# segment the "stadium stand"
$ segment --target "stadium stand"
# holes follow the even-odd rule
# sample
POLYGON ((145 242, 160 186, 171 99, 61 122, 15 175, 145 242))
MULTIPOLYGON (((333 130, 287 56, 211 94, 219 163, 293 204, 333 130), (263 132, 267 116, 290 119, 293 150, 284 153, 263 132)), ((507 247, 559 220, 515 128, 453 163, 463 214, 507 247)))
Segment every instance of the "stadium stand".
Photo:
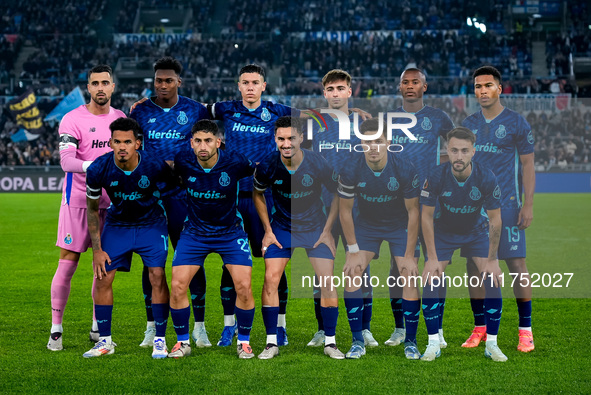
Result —
MULTIPOLYGON (((318 95, 321 89, 319 78, 330 68, 341 67, 353 74, 353 97, 360 98, 397 95, 398 76, 406 67, 417 66, 425 70, 429 80, 429 95, 468 95, 472 94, 471 71, 483 64, 494 64, 504 75, 504 94, 530 94, 563 93, 578 97, 586 95, 589 88, 578 87, 571 75, 572 56, 591 57, 589 6, 585 1, 568 2, 562 28, 540 32, 529 29, 523 20, 510 19, 513 2, 502 0, 486 2, 451 0, 435 0, 428 3, 403 1, 395 8, 381 0, 339 0, 292 2, 284 0, 250 1, 225 0, 214 4, 213 0, 122 1, 113 9, 107 8, 107 1, 8 0, 0 25, 0 103, 5 104, 9 98, 31 87, 38 98, 41 112, 46 113, 75 86, 85 87, 87 69, 95 64, 132 65, 132 69, 150 76, 152 61, 168 54, 181 60, 185 68, 182 94, 206 102, 233 99, 237 96, 235 77, 239 68, 246 63, 259 63, 269 71, 268 94, 277 96, 318 95), (150 25, 141 12, 155 12, 163 18, 179 10, 193 16, 176 27, 161 22, 150 25), (545 46, 542 73, 534 73, 534 43, 542 39, 545 46), (154 33, 155 40, 113 40, 114 35, 137 35, 154 33), (466 26, 466 17, 486 21, 487 33, 466 26), (173 41, 159 40, 159 33, 187 36, 173 41), (106 35, 101 26, 109 21, 113 25, 106 35), (255 19, 251 9, 259 10, 255 19)), ((591 115, 583 107, 561 111, 564 122, 556 122, 552 114, 531 112, 528 116, 537 134, 537 165, 545 169, 561 163, 587 163, 591 137, 586 126, 591 115)), ((19 129, 6 110, 0 117, 0 165, 57 165, 55 125, 45 125, 46 131, 38 140, 22 143, 11 143, 10 136, 19 129)), ((138 78, 119 78, 112 105, 124 110, 143 93, 153 89, 150 79, 138 78)), ((442 99, 440 104, 458 124, 467 114, 449 105, 449 99, 442 99)))

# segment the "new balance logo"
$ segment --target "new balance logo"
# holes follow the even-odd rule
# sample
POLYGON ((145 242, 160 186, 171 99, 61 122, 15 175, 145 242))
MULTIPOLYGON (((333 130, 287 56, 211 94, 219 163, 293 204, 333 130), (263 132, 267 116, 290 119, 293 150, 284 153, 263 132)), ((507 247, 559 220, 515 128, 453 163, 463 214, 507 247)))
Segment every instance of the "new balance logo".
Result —
POLYGON ((152 118, 146 123, 155 123, 156 119, 157 118, 152 118))
POLYGON ((196 181, 196 177, 189 177, 188 181, 191 182, 192 182, 196 181))
POLYGON ((233 117, 238 118, 240 118, 241 114, 237 112, 235 113, 234 113, 233 117))
POLYGON ((118 185, 118 181, 112 181, 110 185, 112 187, 116 186, 118 185))
POLYGON ((283 180, 275 180, 274 184, 279 185, 283 183, 283 180))
POLYGON ((513 245, 510 247, 510 251, 515 251, 519 248, 518 247, 517 245, 513 245))
POLYGON ((448 191, 449 192, 444 192, 442 193, 442 197, 449 197, 453 194, 452 193, 448 191))

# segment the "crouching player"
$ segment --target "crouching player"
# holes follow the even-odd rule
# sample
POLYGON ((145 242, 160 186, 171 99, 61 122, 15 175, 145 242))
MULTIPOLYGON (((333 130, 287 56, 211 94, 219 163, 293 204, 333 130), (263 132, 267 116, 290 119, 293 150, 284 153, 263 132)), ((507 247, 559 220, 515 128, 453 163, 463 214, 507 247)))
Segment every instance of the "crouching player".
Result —
POLYGON ((366 142, 370 148, 343 167, 339 182, 339 209, 341 222, 347 242, 346 262, 343 269, 344 274, 351 278, 346 282, 344 295, 348 318, 353 337, 352 346, 345 358, 357 359, 365 354, 364 339, 362 333, 362 321, 364 305, 362 291, 358 285, 362 283, 362 275, 372 259, 378 255, 383 240, 388 242, 400 274, 406 277, 406 285, 403 290, 403 306, 405 310, 406 326, 405 356, 410 359, 418 359, 420 355, 416 346, 416 332, 420 310, 417 285, 418 273, 417 263, 420 252, 417 245, 419 222, 419 202, 420 182, 419 177, 413 164, 388 151, 389 142, 384 134, 377 135, 379 124, 376 118, 361 123, 360 130, 364 135, 376 135, 374 139, 366 142), (357 198, 359 212, 354 221, 352 214, 355 197, 357 198))
POLYGON ((472 131, 462 126, 450 131, 447 136, 449 162, 432 169, 424 183, 420 201, 422 205, 422 227, 427 249, 427 259, 423 273, 423 313, 427 327, 429 342, 422 359, 430 362, 440 355, 440 346, 438 333, 439 311, 439 288, 442 284, 442 276, 455 250, 461 247, 461 256, 472 259, 478 267, 486 291, 485 302, 485 315, 487 336, 485 356, 497 362, 503 362, 508 359, 497 346, 497 337, 502 311, 502 298, 499 284, 501 272, 497 257, 501 228, 500 202, 501 192, 494 173, 478 163, 472 161, 475 151, 474 145, 476 138, 472 131), (434 222, 434 208, 439 200, 440 212, 434 222))
POLYGON ((211 253, 218 253, 232 276, 237 295, 235 311, 238 328, 237 350, 239 358, 246 359, 254 357, 249 341, 254 315, 254 302, 251 285, 252 259, 247 236, 243 228, 242 220, 237 211, 238 180, 253 175, 254 165, 245 157, 239 153, 220 150, 221 140, 218 134, 218 127, 213 121, 201 120, 192 127, 191 146, 193 150, 178 153, 175 158, 175 170, 181 177, 187 191, 188 207, 188 217, 176 249, 172 265, 171 296, 170 304, 172 317, 178 341, 168 356, 172 358, 178 358, 190 355, 189 330, 190 311, 187 291, 191 280, 204 263, 207 256, 211 253))
POLYGON ((277 339, 277 324, 279 309, 279 298, 277 288, 282 274, 295 248, 305 248, 316 275, 325 282, 321 290, 321 311, 326 337, 324 353, 334 359, 344 359, 344 355, 336 346, 335 333, 338 315, 338 301, 336 289, 332 288, 330 280, 333 274, 335 248, 331 230, 338 213, 338 205, 332 205, 327 219, 321 198, 323 185, 332 192, 336 192, 337 177, 324 158, 317 153, 300 149, 303 138, 302 126, 299 119, 285 116, 278 119, 275 124, 275 140, 278 151, 271 154, 258 165, 254 179, 253 201, 265 230, 265 234, 262 242, 262 251, 265 261, 265 276, 262 295, 262 313, 267 335, 267 344, 265 350, 259 355, 259 359, 270 359, 278 354, 277 339), (271 227, 264 191, 271 187, 274 205, 271 227))
POLYGON ((110 144, 113 151, 98 157, 87 170, 86 182, 87 188, 87 220, 93 248, 93 269, 96 280, 94 288, 95 308, 99 333, 99 340, 92 349, 82 355, 88 358, 114 353, 115 344, 111 339, 111 322, 113 306, 113 295, 112 284, 117 271, 129 272, 133 251, 141 256, 144 264, 149 270, 150 281, 152 285, 153 312, 156 325, 156 334, 152 354, 153 358, 165 358, 167 354, 165 335, 168 316, 168 306, 169 292, 164 271, 168 250, 167 218, 161 200, 157 182, 171 181, 172 170, 165 162, 144 152, 137 151, 141 144, 139 123, 129 118, 120 118, 110 124, 111 135, 110 144), (111 201, 102 235, 99 229, 99 202, 102 187, 106 191, 111 201))

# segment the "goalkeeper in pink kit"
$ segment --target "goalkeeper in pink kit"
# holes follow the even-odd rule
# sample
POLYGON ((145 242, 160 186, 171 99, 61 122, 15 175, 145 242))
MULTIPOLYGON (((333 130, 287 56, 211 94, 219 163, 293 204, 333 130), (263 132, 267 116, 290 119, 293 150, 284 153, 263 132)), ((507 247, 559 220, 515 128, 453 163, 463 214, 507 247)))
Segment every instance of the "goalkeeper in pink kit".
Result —
MULTIPOLYGON (((64 116, 59 127, 59 145, 61 166, 65 173, 65 178, 59 216, 57 240, 56 244, 60 249, 59 263, 51 285, 52 324, 50 338, 46 348, 53 351, 62 351, 63 315, 70 291, 71 278, 76 270, 81 253, 86 251, 91 244, 86 217, 86 195, 85 172, 94 159, 111 150, 108 143, 111 136, 109 125, 113 121, 126 115, 110 106, 111 98, 115 87, 112 69, 106 65, 99 65, 89 71, 87 88, 91 98, 90 102, 71 111, 64 116)), ((109 200, 105 193, 99 202, 100 215, 103 220, 109 204, 109 200)), ((98 341, 98 327, 94 320, 89 339, 98 341)))

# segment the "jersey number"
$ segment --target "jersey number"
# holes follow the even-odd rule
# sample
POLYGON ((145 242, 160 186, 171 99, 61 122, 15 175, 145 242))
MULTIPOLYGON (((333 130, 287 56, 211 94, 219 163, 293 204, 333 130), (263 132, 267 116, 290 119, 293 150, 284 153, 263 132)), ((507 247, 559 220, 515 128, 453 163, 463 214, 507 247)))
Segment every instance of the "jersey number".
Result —
POLYGON ((508 242, 519 242, 520 238, 519 228, 516 226, 512 226, 514 227, 505 227, 505 228, 507 232, 508 242))
POLYGON ((238 243, 242 251, 249 253, 250 253, 248 241, 247 239, 237 239, 237 243, 238 243))
POLYGON ((161 235, 162 239, 163 237, 164 246, 164 250, 167 251, 168 251, 168 236, 164 235, 161 235))

